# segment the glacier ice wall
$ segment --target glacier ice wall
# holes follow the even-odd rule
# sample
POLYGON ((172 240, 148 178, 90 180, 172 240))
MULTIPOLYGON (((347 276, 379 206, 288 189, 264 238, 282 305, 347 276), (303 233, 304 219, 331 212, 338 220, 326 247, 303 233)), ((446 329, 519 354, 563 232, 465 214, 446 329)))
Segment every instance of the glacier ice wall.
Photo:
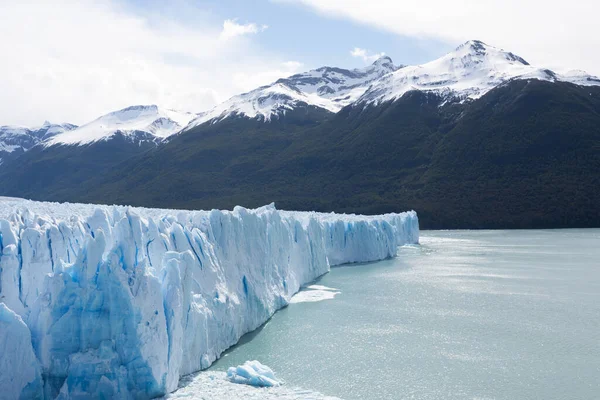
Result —
POLYGON ((257 328, 290 300, 300 287, 328 271, 331 265, 378 260, 395 256, 398 245, 419 242, 418 220, 415 212, 377 216, 360 216, 279 211, 272 205, 253 210, 237 207, 232 211, 183 211, 88 205, 45 203, 3 198, 0 202, 0 303, 0 323, 9 327, 0 332, 1 349, 17 346, 26 356, 19 359, 25 372, 12 368, 14 352, 0 353, 0 391, 7 390, 16 397, 75 398, 89 394, 106 398, 150 398, 176 390, 180 376, 208 367, 223 351, 237 342, 242 335, 257 328))
POLYGON ((42 399, 42 380, 40 366, 32 348, 30 331, 19 315, 15 313, 4 304, 0 302, 0 398, 13 399, 23 398, 28 399, 42 399))

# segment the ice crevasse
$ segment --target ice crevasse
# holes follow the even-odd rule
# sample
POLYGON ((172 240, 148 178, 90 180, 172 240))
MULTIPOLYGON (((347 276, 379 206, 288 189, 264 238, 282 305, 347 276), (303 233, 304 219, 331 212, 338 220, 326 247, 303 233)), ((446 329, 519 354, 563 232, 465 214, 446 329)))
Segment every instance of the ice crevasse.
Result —
POLYGON ((163 395, 176 389, 181 376, 206 368, 225 350, 237 342, 242 335, 257 328, 279 309, 287 304, 300 287, 327 272, 332 265, 379 260, 395 256, 399 245, 419 242, 418 218, 415 212, 369 216, 280 211, 272 205, 252 210, 237 207, 232 211, 183 211, 92 205, 47 203, 0 198, 0 393, 14 398, 71 399, 93 394, 98 398, 150 398, 163 395))

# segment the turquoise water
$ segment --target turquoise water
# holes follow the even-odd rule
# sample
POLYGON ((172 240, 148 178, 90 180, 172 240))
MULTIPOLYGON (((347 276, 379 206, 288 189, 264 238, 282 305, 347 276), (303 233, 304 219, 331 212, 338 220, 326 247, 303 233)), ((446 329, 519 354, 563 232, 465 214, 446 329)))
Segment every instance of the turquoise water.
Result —
POLYGON ((554 231, 434 231, 422 233, 421 246, 402 247, 396 259, 375 263, 334 268, 317 283, 341 291, 334 299, 318 302, 293 304, 277 313, 263 328, 249 335, 213 366, 212 370, 222 370, 250 359, 256 359, 269 366, 289 385, 299 386, 346 399, 600 399, 600 230, 558 230, 554 231))

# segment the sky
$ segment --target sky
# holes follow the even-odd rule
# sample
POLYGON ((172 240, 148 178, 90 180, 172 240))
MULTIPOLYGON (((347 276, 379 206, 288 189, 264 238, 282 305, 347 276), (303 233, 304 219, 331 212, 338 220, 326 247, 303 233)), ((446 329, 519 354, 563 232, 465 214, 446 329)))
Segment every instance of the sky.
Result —
POLYGON ((204 111, 236 94, 267 84, 279 78, 325 65, 351 68, 366 66, 384 53, 397 64, 419 64, 438 58, 469 39, 477 39, 518 54, 533 64, 558 70, 581 69, 600 76, 600 39, 595 26, 600 4, 590 0, 555 1, 551 0, 418 0, 170 0, 0 0, 0 125, 40 126, 44 121, 83 124, 111 111, 137 104, 157 104, 164 107, 194 112, 204 111))

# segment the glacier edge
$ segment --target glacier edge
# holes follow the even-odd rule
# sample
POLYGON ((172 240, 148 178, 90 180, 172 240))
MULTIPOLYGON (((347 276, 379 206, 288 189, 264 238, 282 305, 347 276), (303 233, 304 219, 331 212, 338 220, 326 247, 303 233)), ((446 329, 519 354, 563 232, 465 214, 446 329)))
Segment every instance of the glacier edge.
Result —
MULTIPOLYGON (((419 241, 418 219, 415 212, 367 216, 281 211, 270 205, 253 210, 237 207, 232 211, 182 211, 94 205, 46 203, 3 198, 0 213, 0 299, 8 313, 21 320, 22 327, 31 338, 31 350, 43 383, 28 387, 39 391, 39 398, 74 398, 93 393, 109 398, 148 398, 163 395, 176 389, 181 376, 206 368, 244 334, 257 328, 291 300, 300 287, 329 271, 330 266, 354 262, 374 261, 395 256, 397 246, 419 241)), ((0 390, 22 393, 24 380, 15 369, 8 369, 1 374, 14 374, 14 378, 0 384, 0 390)), ((0 357, 0 365, 4 366, 8 356, 4 352, 0 357)))

